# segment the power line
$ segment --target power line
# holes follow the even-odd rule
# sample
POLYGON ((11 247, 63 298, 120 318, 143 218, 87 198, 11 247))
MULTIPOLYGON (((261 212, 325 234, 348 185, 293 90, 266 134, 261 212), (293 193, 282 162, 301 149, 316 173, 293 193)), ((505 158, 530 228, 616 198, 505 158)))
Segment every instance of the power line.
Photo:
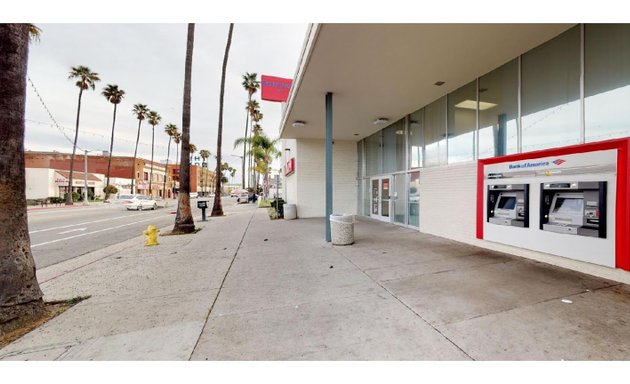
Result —
MULTIPOLYGON (((46 111, 53 122, 55 127, 59 130, 66 139, 73 145, 74 145, 74 141, 70 139, 59 125, 44 101, 43 98, 38 91, 30 77, 27 74, 27 78, 33 89, 35 93, 38 97, 43 107, 46 111)), ((77 148, 82 151, 84 150, 77 145, 76 148, 77 148)))
MULTIPOLYGON (((82 129, 80 134, 84 135, 86 134, 95 137, 106 138, 104 139, 110 140, 110 136, 84 129, 82 129)), ((51 126, 53 125, 49 123, 31 119, 24 119, 28 122, 34 123, 40 125, 51 126)), ((125 139, 126 138, 117 137, 116 142, 123 141, 131 144, 135 144, 135 140, 125 139)), ((150 143, 142 142, 144 141, 139 141, 138 145, 149 147, 151 147, 150 143)), ((167 149, 167 145, 155 144, 154 147, 156 148, 167 149)), ((63 133, 63 129, 68 129, 70 128, 58 127, 63 133)))

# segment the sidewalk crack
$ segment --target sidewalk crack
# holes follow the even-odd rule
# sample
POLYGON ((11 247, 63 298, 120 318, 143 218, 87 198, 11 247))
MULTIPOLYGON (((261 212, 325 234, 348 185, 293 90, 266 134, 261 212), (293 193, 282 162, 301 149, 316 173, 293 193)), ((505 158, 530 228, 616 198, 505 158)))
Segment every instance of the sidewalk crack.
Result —
POLYGON ((218 299, 221 293, 228 275, 236 258, 244 240, 248 230, 251 224, 257 210, 253 210, 249 220, 238 245, 235 251, 231 261, 219 287, 215 297, 211 305, 205 318, 204 323, 198 336, 194 346, 191 351, 188 361, 191 360, 193 355, 199 344, 202 335, 206 327, 211 314, 218 299))
POLYGON ((452 340, 437 328, 424 318, 420 314, 399 298, 391 291, 388 289, 378 281, 373 278, 357 265, 349 258, 341 252, 334 247, 333 248, 335 251, 358 269, 362 273, 379 286, 393 298, 404 306, 415 315, 434 330, 471 360, 475 362, 475 359, 452 340))

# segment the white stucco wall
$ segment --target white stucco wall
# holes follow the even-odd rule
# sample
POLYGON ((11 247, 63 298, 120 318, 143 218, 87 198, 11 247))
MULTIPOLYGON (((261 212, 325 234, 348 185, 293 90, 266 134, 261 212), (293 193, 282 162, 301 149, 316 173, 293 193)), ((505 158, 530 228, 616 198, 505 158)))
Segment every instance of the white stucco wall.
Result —
POLYGON ((476 206, 477 162, 422 169, 420 173, 419 205, 420 231, 435 235, 469 243, 475 241, 476 233, 476 206))
MULTIPOLYGON (((296 165, 296 171, 294 175, 287 178, 289 202, 297 204, 297 216, 303 218, 325 216, 325 150, 324 141, 315 139, 297 139, 295 143, 295 150, 291 150, 291 156, 295 157, 296 165)), ((333 213, 343 213, 356 214, 357 190, 356 174, 357 170, 357 158, 356 141, 335 141, 333 148, 333 213)))
POLYGON ((296 204, 298 195, 297 190, 297 175, 300 169, 296 168, 295 173, 288 176, 284 176, 284 166, 289 159, 296 156, 297 152, 297 147, 296 140, 292 139, 284 139, 283 142, 282 154, 283 176, 284 177, 283 186, 284 189, 283 194, 284 198, 287 203, 296 204), (287 148, 290 151, 286 151, 287 148))
POLYGON ((55 184, 54 179, 54 170, 46 168, 25 168, 26 182, 26 199, 40 199, 54 196, 58 196, 58 189, 55 184))

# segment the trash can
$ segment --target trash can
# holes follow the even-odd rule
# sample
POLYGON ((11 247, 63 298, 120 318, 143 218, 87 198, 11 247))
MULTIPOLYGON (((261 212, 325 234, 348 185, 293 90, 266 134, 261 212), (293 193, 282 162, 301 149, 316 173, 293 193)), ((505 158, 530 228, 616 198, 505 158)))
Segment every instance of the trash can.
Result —
POLYGON ((279 219, 284 217, 284 205, 285 201, 281 198, 275 198, 273 201, 271 206, 276 209, 277 214, 279 219))
POLYGON ((289 220, 296 219, 297 217, 296 209, 296 205, 294 204, 284 204, 283 208, 284 214, 284 218, 285 220, 289 220))
POLYGON ((350 214, 331 214, 330 218, 331 230, 331 240, 333 245, 349 245, 354 243, 354 215, 350 214))

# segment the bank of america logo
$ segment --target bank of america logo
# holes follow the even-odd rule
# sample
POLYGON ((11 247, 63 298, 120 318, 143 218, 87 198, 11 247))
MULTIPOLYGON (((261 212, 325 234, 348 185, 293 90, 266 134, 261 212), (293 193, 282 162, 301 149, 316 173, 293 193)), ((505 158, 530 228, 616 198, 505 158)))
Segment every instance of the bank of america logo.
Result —
POLYGON ((566 162, 566 161, 562 159, 558 159, 552 162, 554 163, 554 164, 559 166, 560 165, 566 162))

